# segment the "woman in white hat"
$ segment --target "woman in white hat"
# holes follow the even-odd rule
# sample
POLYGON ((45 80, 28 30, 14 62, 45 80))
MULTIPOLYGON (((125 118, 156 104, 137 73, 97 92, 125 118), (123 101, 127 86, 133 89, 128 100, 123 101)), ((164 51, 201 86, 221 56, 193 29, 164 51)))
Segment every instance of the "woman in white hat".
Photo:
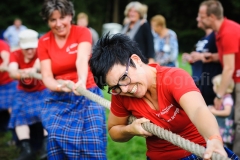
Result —
MULTIPOLYGON (((9 70, 10 76, 14 79, 19 80, 16 94, 13 102, 13 106, 10 120, 9 124, 9 128, 15 128, 17 136, 20 141, 21 153, 17 160, 25 160, 34 159, 35 156, 30 144, 30 130, 28 125, 31 125, 38 122, 41 122, 41 115, 42 107, 44 103, 44 96, 47 96, 48 91, 44 85, 41 80, 34 79, 29 76, 29 72, 36 70, 36 68, 40 68, 37 54, 36 50, 38 45, 38 34, 36 31, 29 29, 23 31, 19 34, 20 44, 20 50, 17 50, 11 53, 10 59, 9 70)), ((43 144, 43 149, 42 147, 40 158, 45 158, 47 153, 46 152, 46 147, 47 141, 45 137, 43 144)), ((48 136, 46 130, 44 130, 44 136, 48 136)))

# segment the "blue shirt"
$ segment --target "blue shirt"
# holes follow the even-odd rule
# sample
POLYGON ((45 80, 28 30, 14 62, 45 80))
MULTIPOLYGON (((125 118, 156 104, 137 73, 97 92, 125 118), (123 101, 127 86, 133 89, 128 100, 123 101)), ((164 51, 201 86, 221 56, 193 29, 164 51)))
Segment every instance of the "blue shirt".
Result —
POLYGON ((27 29, 27 27, 23 25, 21 25, 18 29, 14 26, 16 25, 12 25, 10 26, 9 26, 3 34, 3 36, 7 41, 11 48, 18 47, 19 45, 19 39, 18 34, 22 31, 26 29, 27 29))
POLYGON ((176 64, 177 58, 179 53, 178 46, 178 42, 176 33, 173 30, 169 29, 168 30, 167 36, 163 37, 163 38, 158 35, 158 34, 153 31, 154 43, 155 55, 156 53, 155 58, 156 62, 157 62, 162 66, 175 66, 176 64), (167 44, 169 47, 169 49, 164 48, 164 46, 167 44))

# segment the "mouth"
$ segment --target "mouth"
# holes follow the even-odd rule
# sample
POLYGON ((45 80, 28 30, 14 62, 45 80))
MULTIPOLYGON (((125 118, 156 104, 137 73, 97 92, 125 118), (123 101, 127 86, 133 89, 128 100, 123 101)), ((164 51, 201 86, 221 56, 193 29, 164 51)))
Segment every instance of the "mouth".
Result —
POLYGON ((136 93, 137 89, 137 84, 135 85, 134 86, 130 92, 132 94, 136 93))

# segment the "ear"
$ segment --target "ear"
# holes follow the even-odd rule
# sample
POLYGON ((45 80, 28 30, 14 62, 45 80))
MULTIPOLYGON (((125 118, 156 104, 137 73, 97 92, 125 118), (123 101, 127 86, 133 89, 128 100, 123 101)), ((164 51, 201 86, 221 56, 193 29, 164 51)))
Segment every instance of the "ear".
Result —
POLYGON ((136 54, 132 54, 131 58, 134 62, 136 64, 142 64, 141 58, 137 55, 136 54))

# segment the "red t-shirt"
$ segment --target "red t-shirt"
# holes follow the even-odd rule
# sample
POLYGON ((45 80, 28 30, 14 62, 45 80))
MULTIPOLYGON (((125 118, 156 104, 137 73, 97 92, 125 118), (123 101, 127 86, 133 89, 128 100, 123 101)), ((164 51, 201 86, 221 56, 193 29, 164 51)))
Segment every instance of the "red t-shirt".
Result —
MULTIPOLYGON (((0 85, 3 85, 11 82, 12 81, 14 80, 10 78, 8 72, 0 72, 0 85)), ((1 55, 2 51, 8 51, 10 55, 10 48, 6 42, 2 40, 0 40, 0 53, 1 55)), ((4 63, 3 62, 2 58, 1 57, 0 55, 0 64, 4 63)))
MULTIPOLYGON (((188 73, 181 69, 176 68, 162 67, 155 64, 149 65, 157 69, 157 89, 159 110, 158 111, 151 109, 148 105, 143 99, 135 98, 124 96, 117 95, 117 96, 112 95, 111 108, 111 112, 115 115, 119 117, 123 117, 127 116, 132 115, 138 118, 144 117, 148 119, 153 123, 161 127, 179 135, 195 143, 205 146, 205 140, 199 133, 187 115, 179 104, 180 97, 188 92, 193 91, 199 92, 199 90, 196 86, 192 78, 188 73)), ((176 146, 167 141, 154 136, 146 138, 147 148, 147 156, 152 160, 156 160, 163 159, 161 160, 172 159, 179 159, 190 155, 191 153, 176 146)))
MULTIPOLYGON (((46 88, 41 80, 36 79, 32 78, 27 78, 23 79, 20 79, 18 85, 18 89, 23 90, 28 92, 39 91, 40 91, 46 88)), ((35 55, 33 59, 28 63, 24 62, 24 56, 22 52, 22 50, 17 50, 13 52, 12 51, 10 58, 10 62, 14 62, 18 63, 19 69, 32 68, 34 64, 36 59, 37 59, 37 52, 35 55)))
MULTIPOLYGON (((51 65, 53 74, 56 79, 73 80, 71 81, 77 82, 78 80, 77 70, 76 65, 77 54, 77 50, 79 43, 84 42, 88 42, 92 43, 92 38, 90 33, 88 29, 87 28, 78 26, 72 25, 69 36, 65 44, 62 48, 59 48, 55 41, 54 34, 50 31, 40 38, 38 46, 38 52, 40 61, 47 59, 51 59, 51 65)), ((86 87, 89 88, 94 87, 96 86, 91 70, 90 72, 90 67, 88 67, 88 74, 86 87)))
POLYGON ((218 33, 216 33, 216 43, 219 55, 219 58, 220 62, 224 68, 223 60, 223 56, 229 54, 235 54, 235 70, 233 76, 234 81, 236 82, 240 82, 240 62, 239 64, 240 58, 240 25, 237 23, 231 20, 229 20, 226 18, 225 18, 222 24, 218 33))

